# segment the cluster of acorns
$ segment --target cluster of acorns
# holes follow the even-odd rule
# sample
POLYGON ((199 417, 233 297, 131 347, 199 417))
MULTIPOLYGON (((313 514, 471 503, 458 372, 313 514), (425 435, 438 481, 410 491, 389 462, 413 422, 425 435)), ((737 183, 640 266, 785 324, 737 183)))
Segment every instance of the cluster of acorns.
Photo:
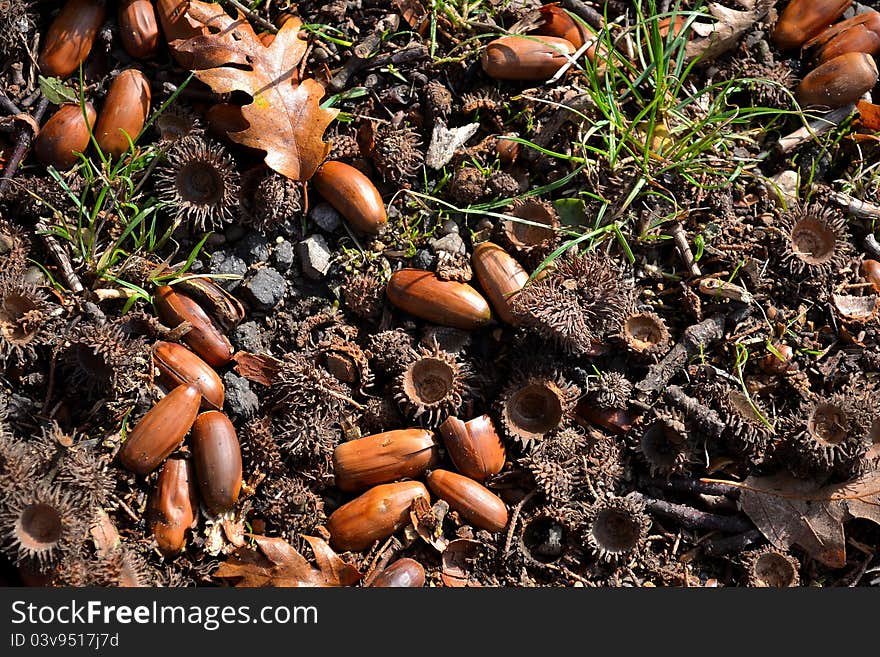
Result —
POLYGON ((775 45, 785 51, 801 48, 812 50, 816 68, 804 77, 797 90, 797 98, 802 105, 836 108, 855 102, 864 94, 872 90, 878 81, 878 70, 874 57, 880 53, 880 13, 872 9, 835 24, 852 3, 852 0, 792 0, 786 7, 775 27, 772 38, 775 45))

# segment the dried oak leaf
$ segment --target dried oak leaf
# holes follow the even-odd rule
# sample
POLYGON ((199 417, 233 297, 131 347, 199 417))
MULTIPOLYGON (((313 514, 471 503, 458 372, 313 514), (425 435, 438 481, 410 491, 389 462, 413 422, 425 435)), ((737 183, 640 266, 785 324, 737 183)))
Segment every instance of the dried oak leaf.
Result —
POLYGON ((331 144, 323 141, 323 133, 339 111, 319 107, 325 89, 314 79, 299 80, 297 68, 307 49, 307 42, 297 37, 302 22, 294 17, 285 23, 269 46, 265 46, 240 11, 237 19, 230 17, 220 4, 192 1, 188 5, 186 16, 209 30, 208 34, 170 43, 174 51, 192 57, 195 76, 217 93, 247 92, 253 101, 241 108, 243 118, 250 124, 245 130, 227 133, 234 142, 266 152, 265 161, 270 168, 293 180, 308 180, 330 152, 331 144))
POLYGON ((796 479, 785 472, 767 477, 748 477, 741 486, 740 507, 750 518, 765 537, 776 547, 784 550, 795 544, 827 566, 837 569, 846 565, 845 539, 843 523, 852 518, 866 519, 880 525, 880 471, 875 471, 847 483, 822 486, 813 481, 796 479))
POLYGON ((694 22, 690 27, 700 38, 691 38, 686 47, 686 54, 689 59, 699 57, 705 60, 711 60, 735 47, 743 35, 751 29, 753 25, 767 14, 774 4, 774 0, 736 0, 746 11, 733 10, 718 3, 709 3, 708 10, 715 21, 711 23, 694 22))
POLYGON ((311 547, 318 567, 314 568, 305 557, 286 541, 280 538, 252 535, 260 550, 241 549, 218 567, 214 577, 225 581, 235 587, 327 587, 350 586, 356 584, 364 576, 354 566, 342 560, 322 538, 307 536, 303 537, 311 547))

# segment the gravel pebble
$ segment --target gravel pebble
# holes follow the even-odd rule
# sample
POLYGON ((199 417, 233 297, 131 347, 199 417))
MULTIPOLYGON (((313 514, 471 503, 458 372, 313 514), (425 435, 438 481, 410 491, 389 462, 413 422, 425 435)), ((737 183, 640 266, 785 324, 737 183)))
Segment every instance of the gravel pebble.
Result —
MULTIPOLYGON (((242 277, 247 271, 247 263, 239 257, 229 251, 217 251, 212 256, 209 267, 209 272, 213 274, 234 274, 242 277)), ((240 279, 227 280, 218 278, 216 282, 228 290, 232 290, 238 287, 240 283, 240 279)))
POLYGON ((228 372, 223 375, 223 380, 225 388, 225 407, 230 415, 236 416, 242 418, 250 418, 259 410, 259 401, 257 396, 251 389, 248 380, 239 376, 232 372, 228 372))
POLYGON ((284 277, 277 271, 269 266, 257 270, 242 283, 241 288, 242 297, 255 309, 265 311, 272 309, 284 296, 286 285, 284 277))
POLYGON ((297 247, 297 251, 301 260, 303 273, 309 278, 316 280, 320 279, 330 270, 330 260, 332 253, 326 241, 322 235, 315 234, 300 242, 297 247))
POLYGON ((309 216, 316 225, 326 232, 333 232, 338 229, 341 225, 342 218, 338 211, 328 203, 323 202, 315 205, 312 209, 309 216))
POLYGON ((269 258, 269 243, 266 237, 257 232, 253 231, 246 235, 236 247, 236 253, 246 261, 250 265, 266 262, 269 258))

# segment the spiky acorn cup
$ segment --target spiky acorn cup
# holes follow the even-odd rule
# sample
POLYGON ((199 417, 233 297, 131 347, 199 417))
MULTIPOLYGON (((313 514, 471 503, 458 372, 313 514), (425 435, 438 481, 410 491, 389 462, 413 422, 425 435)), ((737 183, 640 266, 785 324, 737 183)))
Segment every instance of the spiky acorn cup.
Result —
POLYGON ((24 271, 31 244, 30 240, 24 230, 14 222, 0 218, 0 276, 7 274, 15 276, 19 275, 24 271))
POLYGON ((55 336, 55 323, 51 315, 52 308, 43 293, 38 290, 35 284, 26 282, 18 275, 7 273, 0 276, 0 364, 27 363, 35 358, 38 347, 50 343, 55 336))
POLYGON ((166 203, 177 221, 186 221, 199 230, 215 229, 233 220, 238 206, 239 175, 233 160, 224 147, 216 143, 207 141, 197 136, 190 136, 177 142, 166 154, 166 163, 157 169, 155 186, 160 199, 166 203))
POLYGON ((371 156, 376 169, 385 181, 399 185, 415 177, 424 160, 424 154, 421 150, 422 143, 418 132, 410 127, 394 128, 388 124, 382 124, 376 129, 375 138, 375 145, 371 156))
POLYGON ((681 414, 675 410, 654 407, 634 432, 636 440, 636 451, 649 468, 652 474, 667 474, 686 472, 693 458, 693 453, 685 423, 681 414))
POLYGON ((611 335, 619 332, 626 308, 631 307, 634 295, 631 282, 625 279, 609 257, 591 253, 570 255, 559 260, 556 269, 540 280, 534 281, 513 298, 512 311, 521 318, 522 325, 535 333, 553 341, 569 354, 594 354, 611 335))
POLYGON ((285 468, 279 446, 272 431, 272 419, 268 416, 263 416, 252 420, 245 425, 239 435, 243 462, 245 466, 245 471, 251 473, 256 476, 260 474, 279 475, 283 473, 285 468))
POLYGON ((299 477, 282 476, 266 477, 259 489, 255 502, 255 511, 260 514, 274 527, 290 535, 311 534, 317 525, 322 524, 325 520, 323 499, 308 487, 305 480, 299 477))
POLYGON ((243 222, 263 232, 272 232, 289 220, 297 224, 303 208, 303 197, 302 184, 279 174, 260 168, 244 175, 241 182, 240 195, 240 215, 243 222))
POLYGON ((389 375, 394 375, 398 374, 410 356, 415 340, 411 335, 401 329, 393 329, 372 334, 368 337, 366 349, 368 356, 378 370, 382 371, 389 375))
POLYGON ((156 119, 155 126, 160 136, 160 143, 173 144, 189 137, 202 137, 205 131, 201 119, 187 106, 178 103, 174 103, 166 108, 156 119))
POLYGON ((515 374, 499 396, 496 406, 501 428, 507 438, 519 444, 523 449, 527 450, 553 432, 563 428, 570 421, 572 412, 581 392, 578 386, 565 378, 560 372, 544 370, 539 368, 525 368, 515 374))
POLYGON ((624 344, 630 353, 643 360, 657 360, 668 351, 670 343, 670 334, 663 319, 653 312, 635 311, 626 314, 621 323, 619 338, 624 344))
POLYGON ((627 407, 634 387, 622 372, 608 371, 600 374, 593 384, 589 394, 590 402, 603 409, 623 409, 627 407))
POLYGON ((75 325, 68 333, 63 343, 59 344, 61 359, 70 376, 70 380, 76 390, 83 390, 88 394, 109 393, 115 398, 126 397, 139 385, 149 377, 150 353, 144 340, 127 336, 123 331, 120 322, 106 322, 102 324, 89 321, 82 321, 75 325))
POLYGON ((358 317, 365 320, 377 321, 381 314, 384 302, 384 287, 385 283, 379 275, 372 271, 356 271, 347 275, 339 289, 344 307, 358 317))
POLYGON ((722 438, 729 453, 734 456, 746 459, 753 467, 762 464, 774 433, 768 425, 767 413, 741 391, 728 389, 726 393, 716 396, 713 406, 726 426, 722 438))
POLYGON ((857 475, 863 466, 863 459, 871 445, 871 431, 877 415, 876 409, 864 393, 849 392, 836 394, 813 402, 803 402, 798 412, 780 421, 779 428, 783 438, 780 455, 796 476, 830 476, 845 480, 857 475))
POLYGON ((611 563, 625 563, 635 559, 644 547, 651 521, 644 511, 644 505, 631 497, 602 497, 587 509, 583 529, 583 539, 594 556, 601 560, 611 563))
POLYGON ((508 213, 513 219, 505 219, 500 224, 501 238, 506 245, 523 259, 524 263, 531 267, 538 266, 560 242, 558 230, 561 224, 557 213, 551 203, 538 198, 526 198, 515 201, 508 213))
POLYGON ((793 556, 771 546, 744 553, 741 558, 741 562, 746 572, 748 587, 779 588, 797 587, 800 583, 799 571, 801 566, 800 562, 793 556))
POLYGON ((569 517, 563 511, 544 507, 525 514, 520 525, 521 529, 518 533, 517 546, 524 558, 526 565, 541 567, 547 564, 560 562, 571 549, 571 543, 574 533, 569 517))
POLYGON ((394 396, 404 416, 428 428, 434 428, 451 415, 455 415, 472 394, 470 380, 473 374, 469 365, 455 356, 443 351, 436 342, 429 346, 421 346, 410 351, 405 360, 403 369, 395 381, 394 396))

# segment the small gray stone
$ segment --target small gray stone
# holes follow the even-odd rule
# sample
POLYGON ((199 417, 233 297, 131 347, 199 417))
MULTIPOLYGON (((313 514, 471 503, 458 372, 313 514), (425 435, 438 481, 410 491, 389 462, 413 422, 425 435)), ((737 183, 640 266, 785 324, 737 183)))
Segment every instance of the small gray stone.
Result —
POLYGON ((464 242, 458 233, 450 233, 440 238, 429 241, 430 248, 435 254, 441 251, 454 255, 463 255, 467 252, 464 242))
MULTIPOLYGON (((209 267, 209 272, 213 274, 233 274, 239 276, 243 276, 247 271, 248 267, 244 260, 229 251, 217 251, 212 256, 209 267)), ((239 286, 241 279, 217 279, 217 282, 227 290, 232 290, 239 286)))
POLYGON ((249 321, 241 324, 234 328, 229 336, 237 350, 247 351, 253 353, 260 353, 266 350, 261 338, 259 329, 255 321, 249 321))
POLYGON ((429 270, 432 268, 436 257, 427 250, 421 249, 416 252, 416 254, 413 260, 413 267, 418 269, 429 270))
POLYGON ((275 265, 278 270, 283 272, 289 270, 293 264, 295 257, 294 247, 288 240, 281 240, 276 246, 273 255, 273 260, 275 265))
POLYGON ((242 297, 255 309, 265 311, 270 310, 284 297, 286 282, 283 276, 273 268, 265 267, 257 270, 241 284, 242 297))
POLYGON ((309 216, 316 225, 326 232, 333 232, 341 226, 342 218, 338 211, 328 203, 324 202, 315 205, 311 211, 309 216))
POLYGON ((460 231, 458 224, 452 219, 447 219, 441 227, 440 231, 441 235, 448 235, 454 233, 458 234, 460 231))
POLYGON ((315 280, 321 279, 330 270, 330 259, 332 254, 326 241, 321 235, 315 234, 300 242, 297 247, 297 251, 301 261, 303 273, 308 277, 315 280))
POLYGON ((255 231, 251 231, 241 240, 236 249, 237 254, 245 260, 250 266, 268 261, 269 255, 269 243, 266 237, 255 231))
POLYGON ((223 379, 225 388, 225 407, 231 415, 243 418, 250 418, 259 410, 259 401, 257 396, 251 389, 248 380, 238 376, 232 372, 228 372, 223 375, 223 379))

